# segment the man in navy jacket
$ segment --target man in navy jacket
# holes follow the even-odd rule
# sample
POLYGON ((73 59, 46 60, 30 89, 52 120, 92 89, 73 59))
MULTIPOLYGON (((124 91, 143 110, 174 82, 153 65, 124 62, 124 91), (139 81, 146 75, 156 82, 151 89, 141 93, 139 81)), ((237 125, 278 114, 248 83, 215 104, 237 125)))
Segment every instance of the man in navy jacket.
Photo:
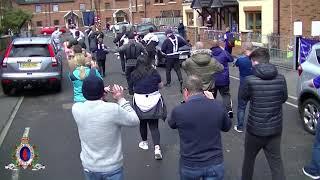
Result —
POLYGON ((181 180, 194 179, 198 179, 202 178, 205 179, 210 178, 218 180, 223 180, 224 174, 223 153, 222 148, 221 135, 220 131, 226 132, 230 130, 232 123, 228 116, 226 109, 221 103, 213 99, 212 93, 203 92, 201 79, 198 76, 190 75, 185 83, 185 87, 183 95, 186 102, 173 109, 169 122, 168 120, 169 126, 173 129, 178 129, 180 138, 180 176, 181 180), (212 97, 208 98, 210 94, 212 97))
POLYGON ((182 93, 182 81, 183 81, 181 72, 180 67, 179 53, 178 52, 180 47, 187 45, 187 43, 181 38, 175 35, 174 35, 172 30, 169 29, 165 31, 167 38, 163 43, 161 48, 162 52, 166 54, 167 55, 166 60, 166 78, 167 82, 166 82, 165 86, 170 86, 171 80, 171 72, 172 68, 175 70, 179 80, 180 84, 180 89, 182 93))

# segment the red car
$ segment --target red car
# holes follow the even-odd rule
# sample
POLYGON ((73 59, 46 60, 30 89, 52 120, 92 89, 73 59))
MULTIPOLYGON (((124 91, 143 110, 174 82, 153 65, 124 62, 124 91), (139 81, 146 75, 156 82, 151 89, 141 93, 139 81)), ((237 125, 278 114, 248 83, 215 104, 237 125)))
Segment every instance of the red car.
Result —
MULTIPOLYGON (((40 32, 40 34, 43 34, 50 35, 55 31, 55 27, 43 27, 40 32)), ((60 32, 65 33, 66 32, 66 28, 64 27, 60 27, 60 32)))

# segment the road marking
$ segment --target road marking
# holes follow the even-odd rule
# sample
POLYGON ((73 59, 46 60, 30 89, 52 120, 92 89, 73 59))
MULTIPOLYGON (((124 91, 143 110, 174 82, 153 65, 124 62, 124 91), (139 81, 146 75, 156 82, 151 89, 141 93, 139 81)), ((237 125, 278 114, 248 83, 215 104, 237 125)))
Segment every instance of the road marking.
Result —
MULTIPOLYGON (((294 104, 287 101, 285 103, 293 107, 298 108, 298 106, 294 104)), ((298 98, 294 96, 288 95, 288 97, 294 100, 297 100, 298 98)), ((239 78, 234 76, 229 76, 232 78, 237 80, 241 80, 239 78)))
POLYGON ((24 98, 24 96, 20 97, 8 121, 3 129, 3 130, 0 135, 0 148, 5 138, 12 123, 21 105, 24 98))
POLYGON ((19 178, 19 169, 17 170, 13 170, 12 173, 11 179, 14 180, 18 180, 19 178))
POLYGON ((285 103, 296 108, 298 108, 298 106, 294 104, 287 101, 285 103))

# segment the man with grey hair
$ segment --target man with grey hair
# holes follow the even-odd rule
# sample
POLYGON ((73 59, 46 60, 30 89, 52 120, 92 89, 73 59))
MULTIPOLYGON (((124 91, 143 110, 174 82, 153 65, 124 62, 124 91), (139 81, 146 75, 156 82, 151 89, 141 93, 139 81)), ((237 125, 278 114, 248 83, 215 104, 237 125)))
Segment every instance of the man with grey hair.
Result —
POLYGON ((224 71, 223 70, 223 65, 216 60, 216 59, 211 57, 211 52, 209 49, 205 49, 203 43, 201 42, 197 42, 194 47, 192 52, 191 53, 191 57, 182 63, 182 68, 184 69, 188 76, 192 75, 196 75, 200 77, 202 81, 202 87, 204 91, 208 90, 212 90, 214 87, 214 82, 212 76, 213 74, 224 71))
POLYGON ((221 131, 226 132, 230 130, 232 123, 223 104, 213 98, 211 93, 207 93, 212 97, 208 97, 206 92, 203 92, 202 87, 202 82, 201 78, 195 75, 190 75, 184 83, 184 88, 183 95, 186 102, 174 108, 172 112, 171 117, 168 122, 169 126, 173 129, 178 129, 180 137, 180 180, 195 179, 208 179, 223 180, 224 174, 223 154, 221 138, 221 131))
POLYGON ((253 44, 250 42, 246 42, 242 43, 243 56, 237 59, 234 65, 239 68, 239 72, 240 82, 238 93, 238 100, 237 119, 237 125, 234 126, 234 130, 240 133, 243 132, 244 128, 244 120, 247 103, 247 102, 242 100, 239 95, 240 95, 243 88, 244 80, 246 76, 252 75, 252 63, 249 57, 253 49, 253 44))

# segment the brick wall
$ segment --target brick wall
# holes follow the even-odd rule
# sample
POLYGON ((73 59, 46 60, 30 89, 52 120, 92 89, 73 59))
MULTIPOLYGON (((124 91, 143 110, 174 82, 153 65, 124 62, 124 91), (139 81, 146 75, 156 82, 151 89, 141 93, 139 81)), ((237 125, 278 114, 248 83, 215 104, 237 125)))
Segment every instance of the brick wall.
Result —
MULTIPOLYGON (((52 12, 52 6, 54 3, 51 4, 50 9, 48 4, 41 4, 41 13, 35 13, 35 4, 24 5, 20 5, 13 3, 13 8, 20 8, 33 13, 32 26, 38 33, 42 27, 49 26, 54 26, 54 20, 59 20, 59 24, 63 27, 66 23, 64 17, 71 10, 79 16, 79 18, 82 18, 82 13, 80 10, 80 4, 85 4, 86 10, 91 10, 91 2, 87 0, 77 0, 73 3, 57 3, 59 6, 59 12, 52 12), (42 21, 42 26, 37 27, 37 21, 42 21), (49 12, 50 10, 50 16, 49 12)), ((146 7, 145 9, 144 4, 145 6, 144 0, 137 0, 138 4, 138 11, 133 13, 133 19, 134 23, 140 23, 142 18, 148 17, 149 18, 153 18, 161 16, 161 11, 168 11, 173 10, 182 11, 182 0, 177 0, 173 2, 169 2, 169 0, 164 0, 164 3, 155 3, 155 0, 147 0, 146 7)), ((128 8, 129 4, 127 0, 108 0, 104 1, 101 1, 101 3, 96 5, 96 9, 99 9, 102 25, 105 28, 106 20, 107 19, 111 20, 113 24, 113 13, 118 9, 120 9, 127 13, 127 20, 130 21, 130 16, 128 8), (106 10, 105 3, 110 3, 110 8, 106 10)), ((135 8, 135 0, 132 4, 133 8, 135 8)), ((179 13, 182 15, 182 12, 179 13)))
POLYGON ((155 3, 155 0, 149 0, 150 3, 147 3, 146 8, 144 8, 144 0, 138 0, 138 5, 143 5, 142 7, 138 7, 138 11, 139 9, 143 9, 143 11, 135 13, 134 14, 134 23, 138 23, 142 22, 141 19, 142 18, 153 18, 160 17, 161 15, 161 11, 180 11, 180 15, 182 16, 182 0, 177 0, 170 2, 168 1, 170 0, 164 0, 164 3, 155 3), (144 9, 146 10, 144 13, 144 9))
POLYGON ((280 16, 280 34, 283 35, 293 35, 293 22, 301 20, 303 24, 303 35, 306 36, 311 36, 311 22, 314 21, 320 21, 320 12, 319 14, 320 1, 318 0, 310 0, 306 1, 296 0, 292 0, 292 2, 290 5, 290 1, 286 0, 281 0, 280 3, 280 9, 281 7, 280 16))

